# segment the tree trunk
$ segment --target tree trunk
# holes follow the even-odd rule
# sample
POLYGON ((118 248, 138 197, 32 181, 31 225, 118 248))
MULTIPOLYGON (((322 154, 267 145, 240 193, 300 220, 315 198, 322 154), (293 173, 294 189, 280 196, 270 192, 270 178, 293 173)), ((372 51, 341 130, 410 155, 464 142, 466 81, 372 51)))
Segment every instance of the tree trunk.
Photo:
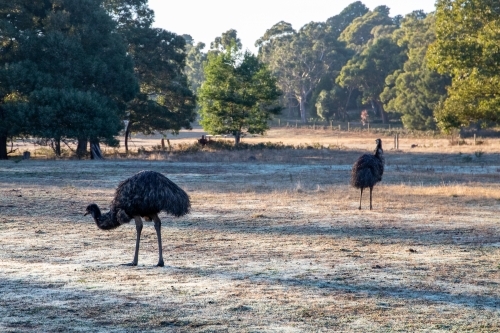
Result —
POLYGON ((87 148, 88 140, 85 138, 79 138, 78 141, 76 153, 78 158, 80 159, 85 157, 87 154, 87 148))
POLYGON ((375 101, 375 102, 380 113, 382 120, 383 124, 387 124, 388 122, 388 116, 386 111, 385 110, 382 102, 378 100, 375 101))
POLYGON ((130 130, 131 122, 129 121, 125 129, 125 136, 124 140, 125 148, 126 153, 128 154, 128 140, 130 136, 130 130))
POLYGON ((232 135, 234 135, 235 143, 235 144, 233 145, 238 146, 241 140, 241 132, 237 132, 232 135))
POLYGON ((57 157, 60 157, 61 155, 61 143, 60 139, 54 139, 52 143, 52 147, 54 152, 57 157))
POLYGON ((103 157, 98 140, 92 140, 90 145, 91 149, 91 159, 102 160, 103 158, 103 157))
POLYGON ((0 136, 0 160, 4 160, 8 159, 7 152, 7 137, 5 136, 0 136))
POLYGON ((304 124, 305 123, 307 122, 306 113, 305 100, 306 99, 301 97, 299 102, 300 108, 301 120, 304 124))

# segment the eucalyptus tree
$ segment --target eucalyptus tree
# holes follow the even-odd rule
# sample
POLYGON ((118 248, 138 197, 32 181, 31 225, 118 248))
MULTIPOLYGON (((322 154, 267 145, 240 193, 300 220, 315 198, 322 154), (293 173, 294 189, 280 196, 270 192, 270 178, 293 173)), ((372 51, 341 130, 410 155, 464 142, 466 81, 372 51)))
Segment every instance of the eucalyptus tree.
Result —
POLYGON ((210 50, 214 52, 225 52, 226 48, 231 48, 234 44, 238 49, 242 49, 242 44, 240 39, 237 35, 237 31, 234 29, 229 29, 229 30, 225 32, 220 36, 216 37, 214 41, 210 43, 210 50))
POLYGON ((224 51, 208 52, 208 59, 204 67, 205 80, 199 91, 200 111, 200 123, 206 131, 212 134, 230 134, 234 136, 235 146, 239 144, 242 135, 246 133, 255 134, 263 134, 268 128, 268 121, 282 110, 278 100, 281 94, 276 84, 276 80, 264 64, 259 61, 257 57, 247 51, 243 53, 235 42, 224 51))
POLYGON ((374 39, 373 29, 379 26, 395 26, 394 21, 389 15, 390 9, 386 6, 378 6, 372 11, 368 11, 362 16, 354 18, 350 24, 341 32, 339 39, 346 42, 348 47, 354 50, 360 54, 369 42, 374 39))
POLYGON ((406 55, 403 48, 397 45, 394 41, 389 38, 381 38, 376 40, 373 44, 366 48, 362 53, 355 56, 343 67, 337 79, 337 83, 344 87, 349 87, 359 89, 363 94, 363 100, 371 104, 373 108, 382 119, 385 124, 388 121, 387 114, 380 96, 386 86, 386 77, 401 67, 406 59, 406 55))
POLYGON ((266 33, 256 44, 259 48, 259 58, 266 63, 277 78, 280 89, 295 98, 298 102, 302 122, 307 122, 307 104, 312 93, 322 78, 327 73, 333 73, 340 70, 350 56, 350 52, 346 48, 344 43, 338 41, 330 26, 324 23, 311 22, 296 32, 287 22, 279 22, 270 29, 266 33))
POLYGON ((203 64, 207 59, 207 54, 203 50, 206 46, 203 42, 194 43, 194 41, 190 35, 183 35, 183 37, 186 41, 186 62, 185 73, 188 79, 189 84, 192 91, 195 92, 200 88, 204 80, 203 64))
POLYGON ((500 89, 500 52, 499 48, 500 32, 500 2, 491 0, 438 0, 436 4, 436 39, 430 46, 428 56, 430 66, 440 73, 452 75, 452 83, 448 90, 448 97, 436 112, 436 117, 439 127, 446 131, 456 127, 465 126, 475 123, 486 125, 490 123, 500 123, 500 97, 498 93, 500 89))
POLYGON ((424 130, 434 129, 436 125, 434 115, 434 111, 437 107, 446 97, 446 86, 450 84, 449 76, 439 74, 435 71, 428 68, 426 57, 428 47, 435 39, 435 15, 427 14, 422 11, 414 11, 406 16, 402 21, 401 26, 394 34, 398 45, 406 47, 407 59, 402 68, 398 69, 386 78, 386 87, 381 97, 388 109, 401 115, 401 119, 405 128, 424 130))

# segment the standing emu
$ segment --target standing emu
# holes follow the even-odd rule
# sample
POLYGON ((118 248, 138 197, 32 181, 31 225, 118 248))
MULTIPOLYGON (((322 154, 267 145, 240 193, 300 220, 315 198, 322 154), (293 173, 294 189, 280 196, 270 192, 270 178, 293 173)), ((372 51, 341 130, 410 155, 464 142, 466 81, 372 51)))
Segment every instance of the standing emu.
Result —
POLYGON ((98 206, 94 203, 87 206, 85 215, 91 214, 99 228, 104 230, 108 230, 116 228, 125 223, 129 223, 133 217, 135 221, 137 234, 135 252, 133 261, 128 266, 136 266, 138 263, 138 257, 140 238, 143 226, 142 217, 149 221, 153 220, 157 236, 159 249, 159 260, 157 266, 164 267, 162 252, 161 229, 161 221, 157 215, 161 211, 179 217, 189 213, 190 207, 190 200, 188 195, 177 185, 161 174, 153 171, 142 171, 120 183, 116 189, 115 196, 111 204, 109 212, 102 214, 98 206))
POLYGON ((365 154, 358 158, 358 160, 353 164, 351 175, 351 185, 356 188, 360 188, 360 202, 359 209, 361 209, 361 202, 363 190, 365 188, 370 188, 370 211, 372 208, 372 191, 375 184, 382 180, 382 177, 384 169, 384 159, 381 139, 376 139, 376 147, 375 154, 365 154))

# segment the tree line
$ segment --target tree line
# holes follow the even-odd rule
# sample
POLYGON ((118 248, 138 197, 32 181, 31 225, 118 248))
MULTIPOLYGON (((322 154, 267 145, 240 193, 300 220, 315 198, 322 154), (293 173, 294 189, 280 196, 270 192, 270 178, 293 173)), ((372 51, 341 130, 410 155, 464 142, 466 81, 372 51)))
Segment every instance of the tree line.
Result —
MULTIPOLYGON (((390 8, 381 5, 370 11, 361 1, 353 2, 338 14, 329 18, 324 22, 310 22, 296 31, 290 23, 281 21, 269 28, 255 44, 258 49, 258 58, 272 73, 281 92, 280 103, 290 117, 299 117, 304 122, 314 119, 349 121, 349 109, 365 109, 364 116, 386 123, 391 119, 401 121, 405 128, 420 130, 449 130, 465 126, 481 127, 497 125, 499 121, 498 89, 500 5, 495 1, 467 0, 437 0, 435 12, 429 13, 418 10, 403 16, 390 16, 390 8)), ((203 85, 203 64, 207 60, 200 44, 196 46, 191 43, 188 64, 192 70, 190 78, 199 87, 203 85)), ((218 41, 233 40, 238 46, 236 30, 228 30, 218 41)))
POLYGON ((228 30, 215 39, 205 52, 205 43, 195 43, 192 37, 152 27, 155 15, 144 0, 12 0, 0 6, 0 159, 7 158, 7 140, 17 137, 31 136, 52 147, 57 154, 61 154, 61 145, 76 143, 76 155, 86 156, 89 143, 98 147, 100 141, 116 147, 119 130, 124 129, 126 150, 131 132, 151 133, 189 129, 197 117, 206 131, 212 134, 232 134, 237 144, 244 133, 264 133, 268 128, 268 120, 284 110, 306 122, 312 118, 349 121, 349 109, 364 109, 363 121, 374 118, 385 123, 392 119, 401 121, 404 127, 417 130, 440 129, 446 131, 464 126, 491 126, 499 123, 499 67, 500 5, 495 1, 473 0, 437 0, 435 12, 415 11, 404 16, 391 16, 387 5, 370 10, 360 1, 354 2, 324 22, 311 22, 296 30, 289 23, 281 21, 269 28, 256 42, 257 55, 244 51, 235 29, 228 30))

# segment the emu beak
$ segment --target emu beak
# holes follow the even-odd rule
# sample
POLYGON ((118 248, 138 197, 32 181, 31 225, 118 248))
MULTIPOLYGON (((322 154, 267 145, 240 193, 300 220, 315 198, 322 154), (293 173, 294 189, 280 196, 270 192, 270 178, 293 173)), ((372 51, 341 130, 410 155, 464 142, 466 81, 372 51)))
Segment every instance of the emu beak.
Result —
POLYGON ((84 215, 85 216, 89 214, 88 210, 84 215))

